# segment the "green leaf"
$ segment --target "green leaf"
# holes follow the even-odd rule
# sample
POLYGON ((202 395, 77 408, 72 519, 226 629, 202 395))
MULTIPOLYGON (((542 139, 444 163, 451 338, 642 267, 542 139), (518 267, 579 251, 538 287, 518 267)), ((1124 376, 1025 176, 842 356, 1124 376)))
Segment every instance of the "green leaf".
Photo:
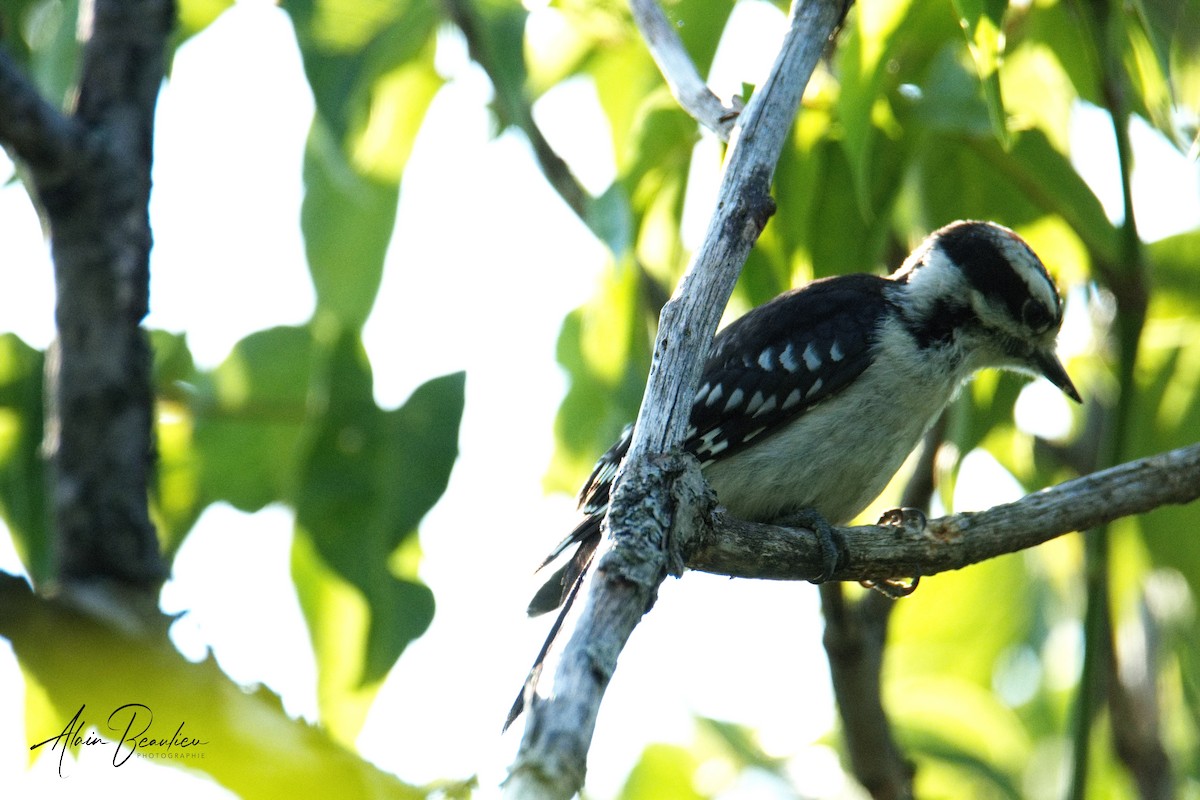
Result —
MULTIPOLYGON (((291 17, 318 113, 338 142, 352 143, 374 124, 390 125, 388 108, 397 106, 396 99, 380 95, 387 77, 408 67, 431 64, 433 37, 438 18, 434 6, 424 0, 404 0, 397 2, 382 0, 287 0, 282 6, 291 17), (382 111, 384 118, 371 119, 382 111)), ((422 106, 412 97, 414 114, 422 106)))
POLYGON ((1045 213, 1062 216, 1093 256, 1111 262, 1118 254, 1117 232, 1094 193, 1074 168, 1065 154, 1055 149, 1044 133, 1039 130, 1021 132, 1015 139, 1008 158, 994 145, 981 145, 978 151, 1021 190, 1028 199, 1045 213))
POLYGON ((150 493, 150 510, 164 554, 170 561, 206 505, 203 495, 200 461, 194 442, 195 416, 188 389, 198 381, 197 371, 184 335, 153 329, 149 334, 153 358, 153 381, 156 396, 155 431, 157 467, 150 493))
POLYGON ((36 583, 52 578, 53 563, 48 520, 49 508, 46 487, 46 474, 41 449, 44 432, 43 409, 44 358, 41 352, 30 347, 14 334, 0 334, 0 514, 12 534, 15 547, 28 573, 36 583))
POLYGON ((932 59, 924 76, 923 89, 918 99, 910 101, 911 120, 925 130, 941 133, 961 134, 982 139, 992 133, 991 113, 976 81, 969 73, 969 69, 963 62, 961 47, 956 44, 942 47, 932 59))
POLYGON ((620 182, 628 194, 637 225, 636 251, 639 264, 662 284, 666 293, 676 283, 686 264, 688 255, 682 248, 679 231, 693 149, 698 133, 695 123, 664 90, 647 99, 633 137, 633 146, 636 157, 628 162, 627 171, 621 175, 620 182))
POLYGON ((628 171, 628 161, 638 156, 637 149, 630 144, 637 120, 641 114, 646 97, 662 88, 662 79, 643 42, 634 34, 628 37, 594 42, 593 49, 583 65, 593 80, 601 106, 609 121, 618 173, 623 174, 628 171))
POLYGON ((995 663, 999 655, 1026 633, 1035 622, 1037 609, 1022 604, 1029 582, 1019 555, 1009 555, 973 565, 967 570, 942 573, 923 580, 918 591, 905 600, 916 600, 897 605, 888 636, 895 642, 888 648, 896 679, 946 675, 967 681, 981 688, 990 687, 995 663), (971 642, 969 647, 963 648, 963 642, 971 642))
POLYGON ((248 513, 290 497, 298 461, 300 441, 308 412, 310 369, 313 352, 312 334, 308 327, 279 327, 253 333, 236 344, 231 353, 210 375, 200 377, 195 406, 194 449, 200 463, 202 504, 222 500, 248 513))
POLYGON ((317 295, 318 315, 330 315, 342 326, 361 328, 374 303, 394 225, 401 176, 430 102, 443 83, 433 67, 436 15, 426 2, 388 3, 371 0, 340 2, 298 0, 284 4, 294 21, 304 63, 317 107, 306 148, 303 172, 305 188, 301 217, 308 263, 317 295))
POLYGON ((411 574, 400 574, 392 559, 444 491, 455 456, 463 402, 464 375, 457 373, 427 382, 399 409, 387 413, 374 404, 371 369, 357 332, 343 330, 327 345, 316 389, 325 409, 313 422, 296 493, 296 536, 293 548, 293 574, 313 640, 319 670, 319 697, 322 719, 341 741, 352 742, 379 685, 409 643, 425 631, 433 615, 433 594, 411 574))
POLYGON ((878 103, 886 103, 884 87, 893 78, 888 69, 889 55, 897 43, 897 32, 912 6, 912 1, 866 0, 857 4, 847 26, 849 32, 837 53, 837 73, 840 83, 840 91, 837 99, 838 115, 843 127, 843 145, 846 150, 858 197, 864 205, 868 194, 868 167, 877 131, 874 119, 878 103))
MULTIPOLYGON (((665 15, 671 20, 698 72, 702 75, 708 74, 720 39, 735 4, 723 2, 714 3, 709 0, 677 0, 664 6, 665 15)), ((750 97, 748 92, 743 97, 747 103, 750 97)))
POLYGON ((370 121, 348 141, 337 142, 323 117, 314 118, 305 152, 303 172, 305 191, 301 215, 307 258, 317 297, 318 313, 330 313, 342 325, 361 328, 370 312, 381 281, 384 261, 394 228, 401 176, 424 114, 441 84, 429 60, 397 69, 380 77, 375 86, 370 121))
MULTIPOLYGON (((165 766, 197 770, 246 800, 267 800, 311 796, 315 787, 336 787, 339 798, 413 800, 426 794, 373 766, 316 726, 288 718, 278 697, 263 688, 248 690, 225 677, 212 657, 191 664, 175 650, 166 634, 167 619, 154 631, 139 625, 109 626, 67 604, 37 596, 20 580, 0 573, 0 636, 10 641, 29 685, 36 685, 45 703, 35 697, 27 717, 29 741, 35 744, 57 736, 79 711, 85 735, 100 735, 107 741, 81 748, 79 759, 94 762, 94 769, 110 768, 129 717, 115 716, 116 729, 109 729, 109 714, 128 703, 139 703, 147 708, 140 720, 149 721, 148 737, 170 740, 173 734, 202 741, 191 749, 144 746, 138 750, 165 766), (196 758, 165 757, 194 751, 196 758)), ((131 754, 128 742, 122 754, 131 754)))
POLYGON ((615 258, 628 252, 632 241, 633 216, 628 196, 621 182, 613 182, 606 191, 592 200, 587 209, 587 217, 586 222, 590 230, 607 246, 615 258))
POLYGON ((999 71, 1004 52, 1003 16, 1007 8, 1007 0, 952 0, 982 87, 990 118, 993 135, 1006 148, 1009 140, 1006 118, 1002 97, 999 71))
POLYGON ((1072 113, 1079 98, 1058 56, 1045 43, 1038 41, 1027 41, 1006 54, 1003 69, 1000 73, 1004 95, 1005 112, 1008 116, 1013 130, 1039 129, 1047 136, 1055 148, 1061 152, 1069 152, 1072 113))
POLYGON ((556 448, 545 479, 546 489, 573 493, 601 454, 615 441, 624 426, 634 420, 639 409, 649 368, 650 350, 649 329, 641 300, 640 278, 635 267, 625 265, 608 272, 598 296, 582 308, 575 310, 564 320, 557 346, 557 361, 568 373, 569 387, 555 420, 556 448))
POLYGON ((1164 304, 1166 314, 1200 317, 1200 266, 1200 228, 1169 237, 1147 245, 1146 250, 1155 280, 1155 302, 1164 304))
MULTIPOLYGON (((1020 739, 1022 732, 1007 710, 1000 708, 994 697, 957 694, 952 698, 959 703, 954 709, 938 708, 942 715, 948 710, 957 710, 957 716, 941 716, 936 721, 926 720, 928 727, 920 728, 910 723, 914 720, 909 715, 896 715, 905 721, 899 735, 907 751, 922 761, 916 790, 923 796, 945 796, 963 791, 973 797, 992 796, 1020 800, 1025 796, 1019 779, 1024 759, 1008 758, 1002 769, 997 757, 995 743, 987 736, 1007 727, 1005 734, 1020 739), (941 763, 931 764, 926 759, 933 759, 941 763), (964 701, 969 696, 974 702, 964 701), (968 720, 975 724, 963 725, 968 720)), ((1020 750, 1024 758, 1029 756, 1028 743, 1022 743, 1020 750)), ((949 698, 939 698, 944 706, 949 698)))
POLYGON ((211 24, 223 13, 234 5, 234 0, 177 0, 176 29, 173 36, 174 49, 188 39, 204 30, 211 24))
POLYGON ((393 230, 399 192, 398 184, 372 180, 354 170, 319 118, 315 117, 306 148, 303 171, 305 191, 301 214, 307 259, 317 296, 317 313, 331 315, 340 325, 361 328, 370 313, 382 278, 384 260, 393 230))
POLYGON ((4 43, 26 67, 34 83, 52 105, 64 109, 77 81, 81 44, 76 34, 79 15, 79 0, 17 0, 0 4, 0 33, 4 33, 4 43))
POLYGON ((640 759, 631 772, 618 796, 619 800, 702 800, 706 795, 700 793, 694 786, 694 775, 699 765, 696 757, 684 747, 665 744, 652 744, 644 750, 640 759))
POLYGON ((389 546, 393 549, 407 537, 415 533, 421 520, 440 498, 446 489, 457 453, 458 435, 464 401, 465 373, 457 372, 427 381, 415 390, 402 407, 384 414, 383 437, 388 446, 382 456, 386 499, 390 502, 384 514, 390 531, 389 546))
POLYGON ((1036 43, 1045 47, 1053 56, 1068 77, 1079 99, 1095 105, 1101 105, 1099 67, 1094 44, 1090 39, 1088 26, 1081 23, 1081 7, 1068 3, 1057 2, 1032 4, 1023 25, 1023 37, 1026 43, 1036 43))
POLYGON ((1131 4, 1133 14, 1125 15, 1132 67, 1129 77, 1134 89, 1143 99, 1150 122, 1182 151, 1186 151, 1191 139, 1197 135, 1195 129, 1200 112, 1200 4, 1192 0, 1135 0, 1131 4), (1190 130, 1179 124, 1190 115, 1190 130), (1185 108, 1189 115, 1178 113, 1185 108))
POLYGON ((476 61, 483 64, 493 84, 494 98, 491 105, 499 121, 501 129, 511 126, 523 129, 527 124, 530 113, 526 87, 527 77, 524 42, 525 26, 528 12, 521 3, 508 0, 465 0, 461 5, 468 18, 462 22, 464 26, 471 26, 470 34, 471 54, 476 61))
POLYGON ((759 743, 753 730, 740 725, 725 721, 702 717, 698 717, 696 721, 699 732, 713 734, 740 768, 751 767, 782 777, 786 776, 787 759, 767 754, 759 743))

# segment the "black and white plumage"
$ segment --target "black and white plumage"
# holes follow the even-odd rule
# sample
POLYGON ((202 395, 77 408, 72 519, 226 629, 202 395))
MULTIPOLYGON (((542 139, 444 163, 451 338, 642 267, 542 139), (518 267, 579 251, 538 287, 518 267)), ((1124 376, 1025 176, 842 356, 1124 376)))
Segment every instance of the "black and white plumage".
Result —
MULTIPOLYGON (((1002 368, 1044 376, 1077 402, 1080 398, 1054 351, 1063 306, 1055 285, 1037 256, 1013 231, 989 222, 959 221, 932 233, 891 276, 854 274, 822 279, 781 295, 730 324, 715 337, 692 408, 684 449, 696 456, 721 505, 733 516, 766 523, 794 513, 814 511, 833 524, 848 522, 876 498, 963 384, 981 368, 1002 368)), ((567 564, 554 574, 530 604, 531 615, 569 605, 598 544, 613 477, 629 446, 629 431, 602 456, 579 496, 584 519, 547 559, 543 567, 577 544, 567 564)), ((530 675, 532 683, 563 618, 561 613, 530 675)), ((509 721, 521 711, 519 697, 509 721)))

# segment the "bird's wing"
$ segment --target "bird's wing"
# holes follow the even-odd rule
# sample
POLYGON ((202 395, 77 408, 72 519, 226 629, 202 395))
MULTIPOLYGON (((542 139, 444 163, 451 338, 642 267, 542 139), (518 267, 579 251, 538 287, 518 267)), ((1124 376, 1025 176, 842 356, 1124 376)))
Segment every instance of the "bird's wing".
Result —
POLYGON ((736 452, 833 396, 859 376, 870 363, 876 321, 887 303, 887 280, 873 275, 856 274, 823 279, 782 295, 733 322, 717 336, 691 411, 689 435, 684 446, 701 460, 703 465, 736 452))

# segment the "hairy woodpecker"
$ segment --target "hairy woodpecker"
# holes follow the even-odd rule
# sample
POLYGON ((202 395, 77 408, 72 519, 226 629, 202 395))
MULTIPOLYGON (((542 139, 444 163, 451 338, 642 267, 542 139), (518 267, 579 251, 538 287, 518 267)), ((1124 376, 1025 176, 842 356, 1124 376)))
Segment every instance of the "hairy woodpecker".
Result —
MULTIPOLYGON (((1054 283, 1034 251, 1013 231, 991 222, 957 221, 933 232, 892 275, 852 274, 821 279, 781 295, 732 322, 715 337, 693 405, 684 449, 697 457, 719 503, 733 516, 767 523, 795 513, 814 513, 832 524, 846 524, 876 498, 965 382, 983 368, 1001 368, 1043 376, 1077 402, 1081 399, 1055 352, 1063 305, 1054 283)), ((615 474, 630 445, 630 429, 602 456, 579 494, 583 520, 543 563, 543 568, 575 544, 575 553, 544 585, 528 607, 532 616, 564 606, 526 682, 531 687, 597 548, 615 474)), ((506 727, 523 709, 523 693, 512 708, 506 727)))

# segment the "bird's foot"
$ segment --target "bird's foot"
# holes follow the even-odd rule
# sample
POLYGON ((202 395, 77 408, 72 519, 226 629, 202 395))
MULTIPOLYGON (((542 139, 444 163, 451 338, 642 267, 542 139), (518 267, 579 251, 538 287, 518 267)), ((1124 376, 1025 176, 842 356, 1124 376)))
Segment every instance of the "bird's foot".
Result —
MULTIPOLYGON (((907 507, 892 509, 883 513, 877 522, 878 526, 895 528, 899 532, 909 536, 920 536, 925 532, 927 525, 927 516, 919 509, 907 507)), ((878 581, 870 580, 860 582, 863 586, 874 589, 893 599, 905 597, 915 592, 919 584, 920 576, 916 575, 910 578, 900 579, 890 578, 878 581)))
POLYGON ((809 581, 815 584, 827 582, 847 560, 847 547, 844 539, 822 515, 813 508, 805 508, 788 515, 781 523, 787 526, 812 530, 817 541, 821 563, 820 573, 809 581))

